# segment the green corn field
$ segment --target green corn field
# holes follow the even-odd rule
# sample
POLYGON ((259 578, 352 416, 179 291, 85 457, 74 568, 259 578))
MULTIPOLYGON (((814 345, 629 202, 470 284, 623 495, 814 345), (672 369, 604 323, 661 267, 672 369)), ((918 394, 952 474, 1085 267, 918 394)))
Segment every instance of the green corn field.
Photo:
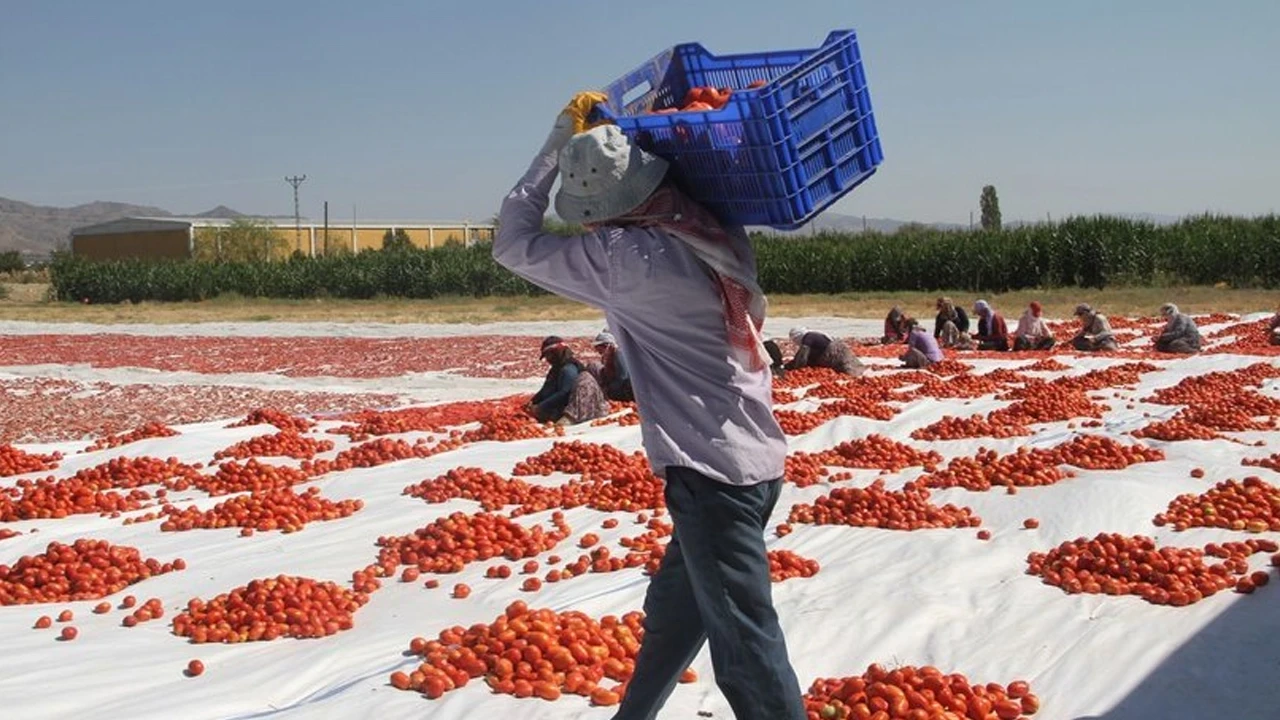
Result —
MULTIPOLYGON (((1280 218, 1196 217, 1165 226, 1114 217, 1098 216, 990 232, 912 228, 893 234, 820 234, 806 238, 754 234, 761 286, 769 293, 828 293, 871 291, 954 290, 996 292, 1037 287, 1102 287, 1160 283, 1197 285, 1225 283, 1238 287, 1280 287, 1280 218)), ((493 263, 487 243, 469 247, 451 246, 430 250, 406 249, 256 263, 136 260, 90 261, 61 254, 50 267, 54 296, 62 300, 107 303, 151 301, 196 301, 230 293, 248 297, 283 298, 340 298, 534 295, 543 291, 493 263)))

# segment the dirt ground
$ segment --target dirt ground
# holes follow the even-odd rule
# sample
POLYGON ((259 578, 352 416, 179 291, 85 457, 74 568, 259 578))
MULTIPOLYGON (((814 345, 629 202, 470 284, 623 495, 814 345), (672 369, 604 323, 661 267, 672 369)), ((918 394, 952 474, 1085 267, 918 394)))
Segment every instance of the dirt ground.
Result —
MULTIPOLYGON (((555 297, 452 297, 423 300, 394 299, 352 300, 331 299, 287 300, 222 297, 200 303, 154 303, 95 305, 46 301, 46 284, 7 284, 9 296, 0 300, 0 320, 103 323, 172 323, 284 321, 297 322, 464 323, 555 320, 589 320, 602 317, 599 310, 555 297)), ((1041 301, 1048 317, 1068 317, 1078 302, 1088 302, 1110 315, 1153 316, 1163 302, 1173 301, 1188 313, 1241 313, 1276 310, 1280 295, 1275 290, 1196 287, 1032 290, 982 296, 1013 322, 1031 300, 1041 301)), ((820 316, 868 318, 882 317, 895 304, 908 314, 926 318, 934 315, 934 301, 942 292, 888 292, 827 295, 770 295, 770 315, 782 317, 807 317, 820 316)), ((955 301, 969 307, 979 296, 971 293, 947 292, 955 301)))

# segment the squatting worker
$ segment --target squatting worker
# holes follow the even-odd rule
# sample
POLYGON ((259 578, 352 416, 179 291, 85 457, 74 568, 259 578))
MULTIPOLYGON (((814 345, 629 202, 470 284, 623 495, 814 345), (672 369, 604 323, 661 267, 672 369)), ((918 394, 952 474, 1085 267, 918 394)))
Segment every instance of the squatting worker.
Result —
POLYGON ((739 720, 805 720, 806 713, 773 603, 763 532, 781 490, 787 441, 772 413, 770 365, 759 335, 767 305, 756 279, 756 260, 742 227, 728 227, 682 192, 668 177, 668 163, 634 145, 612 124, 583 131, 585 112, 605 97, 583 92, 567 106, 530 168, 502 203, 493 251, 496 262, 549 291, 601 308, 629 365, 645 449, 655 473, 665 480, 664 497, 675 529, 658 572, 651 578, 644 604, 645 634, 630 683, 615 720, 653 719, 705 641, 709 643, 716 680, 739 720), (556 212, 564 221, 586 225, 588 233, 566 238, 542 232, 542 221, 558 168, 561 187, 555 199, 556 212))

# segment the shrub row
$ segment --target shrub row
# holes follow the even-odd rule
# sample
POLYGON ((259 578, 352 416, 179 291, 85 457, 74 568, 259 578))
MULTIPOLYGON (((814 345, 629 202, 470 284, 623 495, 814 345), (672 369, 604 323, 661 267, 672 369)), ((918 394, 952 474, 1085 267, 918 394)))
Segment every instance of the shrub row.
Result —
MULTIPOLYGON (((914 227, 892 234, 823 234, 805 237, 752 236, 757 249, 761 285, 770 293, 830 293, 860 291, 951 290, 996 292, 1033 287, 1104 287, 1110 285, 1143 285, 1155 282, 1280 287, 1280 217, 1241 218, 1206 216, 1167 226, 1103 216, 997 231, 951 231, 914 227)), ((65 255, 54 259, 50 277, 57 299, 105 303, 148 300, 171 301, 199 300, 230 292, 249 297, 304 298, 318 297, 369 298, 377 296, 428 298, 442 295, 501 296, 541 294, 541 290, 493 263, 487 243, 470 247, 448 246, 432 250, 407 249, 368 251, 352 256, 294 257, 286 261, 253 263, 131 260, 93 262, 65 255)))

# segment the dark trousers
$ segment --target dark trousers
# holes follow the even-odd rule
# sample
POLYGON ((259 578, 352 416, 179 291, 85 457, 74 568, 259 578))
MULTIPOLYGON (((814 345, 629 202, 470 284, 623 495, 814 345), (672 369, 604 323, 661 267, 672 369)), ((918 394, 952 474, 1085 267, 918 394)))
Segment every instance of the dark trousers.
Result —
POLYGON ((763 538, 764 528, 780 494, 781 479, 750 486, 730 486, 685 468, 667 467, 664 497, 675 529, 658 572, 651 579, 644 604, 645 634, 628 691, 614 720, 654 720, 682 673, 708 641, 716 682, 730 704, 737 720, 802 720, 806 719, 799 683, 788 658, 784 637, 772 603, 768 561, 763 538))
POLYGON ((980 340, 978 344, 978 350, 987 351, 994 351, 1005 352, 1009 351, 1009 343, 1007 338, 1001 338, 986 340, 980 340))
POLYGON ((1043 350, 1048 350, 1053 348, 1055 344, 1054 338, 1050 337, 1045 337, 1039 338, 1034 341, 1026 336, 1019 336, 1015 338, 1013 350, 1018 351, 1043 350))
POLYGON ((904 363, 903 367, 913 369, 921 369, 929 367, 933 362, 922 352, 915 348, 909 348, 899 359, 904 363))
POLYGON ((1166 341, 1158 337, 1155 343, 1155 349, 1159 352, 1177 354, 1194 354, 1200 351, 1199 346, 1184 338, 1180 338, 1166 341))

